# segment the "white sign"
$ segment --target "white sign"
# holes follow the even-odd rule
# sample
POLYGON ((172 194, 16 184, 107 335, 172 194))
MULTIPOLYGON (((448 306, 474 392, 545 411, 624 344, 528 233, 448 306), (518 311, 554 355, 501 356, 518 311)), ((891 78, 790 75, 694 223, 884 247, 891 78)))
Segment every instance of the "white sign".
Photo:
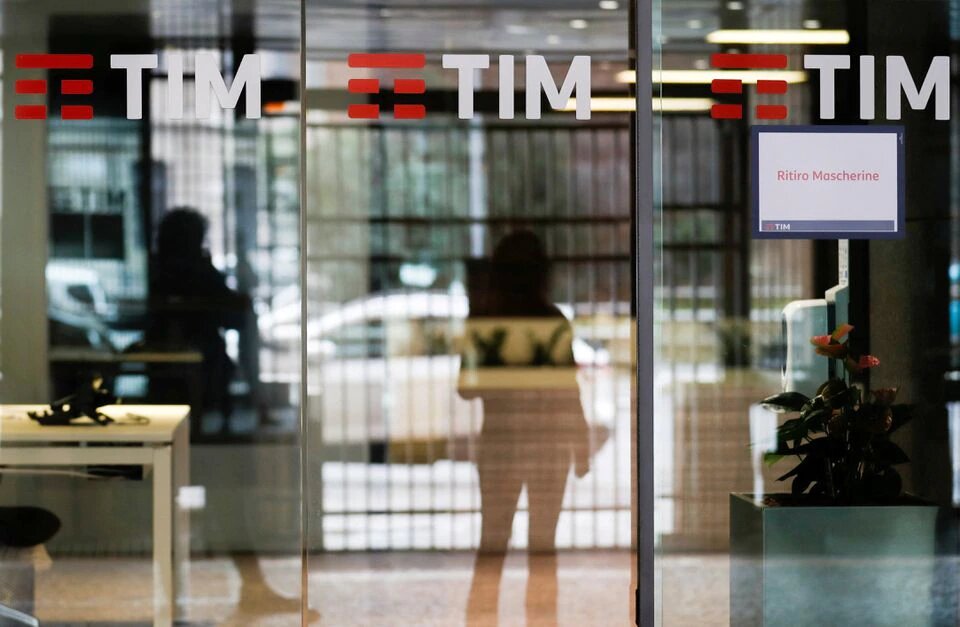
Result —
POLYGON ((805 238, 838 239, 896 238, 903 236, 903 127, 858 126, 852 127, 757 126, 753 130, 753 174, 754 236, 761 238, 805 238))

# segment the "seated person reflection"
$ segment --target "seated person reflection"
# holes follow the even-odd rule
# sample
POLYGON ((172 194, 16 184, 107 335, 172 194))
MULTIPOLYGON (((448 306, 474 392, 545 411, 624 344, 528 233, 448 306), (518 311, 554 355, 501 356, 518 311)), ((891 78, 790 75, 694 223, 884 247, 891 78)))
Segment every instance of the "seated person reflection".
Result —
MULTIPOLYGON (((0 556, 4 559, 10 559, 10 555, 5 549, 25 549, 43 544, 52 538, 60 529, 60 521, 58 517, 47 510, 35 507, 5 506, 0 508, 0 556)), ((26 574, 18 573, 16 568, 11 568, 0 562, 0 625, 35 625, 40 623, 27 613, 33 609, 33 573, 26 574), (21 581, 25 577, 29 577, 30 581, 21 581)))
MULTIPOLYGON (((234 409, 229 387, 237 368, 227 353, 223 332, 226 328, 256 334, 256 325, 250 296, 229 288, 224 274, 214 266, 204 245, 207 233, 207 220, 194 209, 182 207, 170 210, 161 221, 157 237, 157 253, 151 270, 150 293, 150 322, 146 339, 148 346, 176 350, 195 350, 202 354, 202 411, 221 413, 221 435, 230 434, 230 417, 234 409)), ((286 598, 276 593, 268 583, 255 554, 237 554, 232 557, 241 579, 237 616, 295 613, 301 610, 301 600, 286 598)), ((184 402, 183 398, 170 397, 178 391, 157 386, 159 395, 155 391, 151 381, 152 402, 184 402)), ((241 275, 248 285, 253 284, 252 270, 241 265, 241 275)), ((200 419, 190 421, 193 435, 199 434, 200 419)), ((241 359, 247 355, 251 342, 242 342, 241 359)), ((241 527, 248 536, 245 517, 241 517, 241 527)), ((310 621, 316 618, 316 613, 309 612, 310 621)))
POLYGON ((60 527, 60 522, 57 516, 46 510, 34 507, 4 506, 0 508, 0 547, 26 548, 45 543, 56 534, 60 527))
MULTIPOLYGON (((218 412, 222 416, 221 431, 229 434, 230 418, 233 408, 229 387, 235 371, 235 365, 228 355, 222 331, 226 329, 241 329, 253 315, 250 297, 228 288, 225 275, 213 266, 204 244, 207 232, 207 220, 192 208, 181 207, 168 211, 161 221, 157 237, 157 253, 151 268, 149 301, 150 317, 146 338, 147 346, 172 350, 195 350, 202 354, 202 412, 218 412)), ((177 391, 168 389, 161 383, 150 382, 152 402, 185 402, 183 396, 175 398, 177 391)), ((198 434, 200 419, 192 421, 193 432, 198 434)))
POLYGON ((487 283, 471 296, 458 390, 463 398, 483 400, 483 423, 477 447, 477 461, 481 498, 481 537, 467 611, 467 625, 481 625, 496 621, 499 583, 522 488, 526 486, 529 517, 528 536, 529 572, 526 601, 528 620, 541 624, 556 624, 557 583, 555 534, 571 464, 580 478, 589 471, 589 434, 581 403, 573 351, 573 330, 570 323, 549 299, 549 266, 542 243, 531 231, 510 233, 496 246, 487 283))

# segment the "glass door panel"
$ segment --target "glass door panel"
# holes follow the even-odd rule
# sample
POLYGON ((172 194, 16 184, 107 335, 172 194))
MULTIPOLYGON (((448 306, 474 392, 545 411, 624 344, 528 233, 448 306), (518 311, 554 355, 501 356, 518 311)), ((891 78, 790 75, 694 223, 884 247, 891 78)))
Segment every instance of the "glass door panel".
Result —
POLYGON ((306 4, 305 182, 307 407, 305 427, 310 601, 335 625, 370 624, 389 618, 395 624, 514 624, 617 624, 629 621, 631 578, 632 273, 631 268, 631 143, 627 3, 498 4, 355 7, 312 1, 306 4), (535 120, 526 90, 529 75, 544 67, 559 87, 577 57, 587 57, 594 100, 590 120, 577 119, 573 93, 554 103, 536 96, 543 113, 535 120), (343 577, 374 593, 359 596, 343 577))
POLYGON ((953 431, 955 232, 955 110, 948 69, 955 48, 954 5, 933 0, 921 2, 773 2, 662 3, 662 194, 657 311, 661 339, 656 378, 656 494, 660 622, 665 625, 952 624, 956 622, 956 469, 953 431), (809 143, 830 135, 833 149, 785 151, 783 163, 762 148, 785 137, 809 143), (899 237, 867 232, 849 220, 876 215, 891 206, 899 237), (789 219, 758 221, 758 214, 797 206, 789 219), (864 148, 867 139, 888 134, 886 153, 864 148), (887 181, 886 191, 870 197, 873 182, 887 181), (762 399, 785 391, 793 394, 764 405, 762 399), (851 194, 847 204, 832 205, 841 194, 851 194), (900 192, 905 213, 895 217, 900 192), (912 90, 926 85, 922 99, 912 90))

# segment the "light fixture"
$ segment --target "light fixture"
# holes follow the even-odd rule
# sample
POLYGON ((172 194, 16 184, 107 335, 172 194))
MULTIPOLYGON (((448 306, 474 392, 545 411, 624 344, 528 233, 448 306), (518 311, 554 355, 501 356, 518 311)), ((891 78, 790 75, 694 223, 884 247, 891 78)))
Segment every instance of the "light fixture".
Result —
MULTIPOLYGON (((709 98, 654 98, 652 102, 652 111, 673 112, 705 112, 710 110, 715 101, 709 98)), ((594 97, 590 99, 591 112, 635 112, 635 99, 630 97, 594 97)), ((576 111, 576 98, 570 98, 564 107, 563 111, 576 111)))
MULTIPOLYGON (((670 84, 710 84, 716 79, 727 79, 738 80, 747 84, 754 84, 759 80, 780 80, 790 83, 801 83, 807 81, 807 72, 798 70, 794 71, 786 70, 653 70, 653 83, 670 84)), ((616 74, 616 81, 623 83, 634 83, 636 78, 634 70, 624 70, 616 74)))
POLYGON ((655 98, 653 101, 653 111, 672 112, 703 112, 710 111, 715 101, 709 98, 655 98))
POLYGON ((689 29, 696 30, 703 28, 703 21, 699 19, 692 19, 687 21, 687 26, 689 29))
POLYGON ((804 29, 816 30, 821 28, 821 22, 816 19, 807 19, 803 21, 802 25, 804 29))
POLYGON ((740 11, 744 9, 744 3, 738 0, 732 0, 726 3, 726 7, 728 10, 735 11, 740 11))
POLYGON ((706 37, 707 43, 722 44, 756 44, 841 45, 848 44, 851 39, 847 30, 814 30, 792 29, 756 29, 728 30, 724 29, 711 32, 706 37))
POLYGON ((619 2, 616 0, 599 0, 599 8, 603 10, 619 10, 619 2))
POLYGON ((588 25, 587 21, 583 19, 573 19, 568 23, 571 28, 579 30, 586 29, 588 25))
POLYGON ((551 34, 546 36, 546 43, 550 45, 556 45, 560 43, 560 37, 554 34, 551 34))
POLYGON ((505 26, 505 30, 508 34, 515 35, 522 35, 530 33, 530 28, 527 26, 519 24, 509 24, 505 26))

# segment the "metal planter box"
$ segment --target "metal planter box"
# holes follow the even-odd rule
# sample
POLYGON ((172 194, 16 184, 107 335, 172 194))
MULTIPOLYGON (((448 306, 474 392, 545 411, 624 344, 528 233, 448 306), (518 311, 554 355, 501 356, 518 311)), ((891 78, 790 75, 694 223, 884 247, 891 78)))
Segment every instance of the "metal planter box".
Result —
POLYGON ((960 622, 958 610, 957 543, 957 520, 955 510, 931 505, 867 506, 834 507, 820 506, 768 506, 754 501, 753 495, 732 494, 730 498, 730 624, 739 627, 785 627, 851 625, 888 626, 957 626, 960 622))

